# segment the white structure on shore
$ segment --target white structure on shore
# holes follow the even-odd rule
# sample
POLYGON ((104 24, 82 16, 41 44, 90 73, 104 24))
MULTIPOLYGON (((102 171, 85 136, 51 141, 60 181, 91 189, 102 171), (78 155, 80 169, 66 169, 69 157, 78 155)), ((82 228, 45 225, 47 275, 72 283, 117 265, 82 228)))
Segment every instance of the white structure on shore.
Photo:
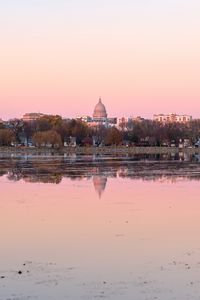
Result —
POLYGON ((41 113, 27 113, 23 115, 22 119, 24 122, 28 122, 35 121, 43 117, 45 115, 41 113))
POLYGON ((192 116, 188 115, 180 115, 172 113, 167 115, 161 114, 155 115, 153 116, 153 120, 161 123, 186 123, 192 121, 192 116))

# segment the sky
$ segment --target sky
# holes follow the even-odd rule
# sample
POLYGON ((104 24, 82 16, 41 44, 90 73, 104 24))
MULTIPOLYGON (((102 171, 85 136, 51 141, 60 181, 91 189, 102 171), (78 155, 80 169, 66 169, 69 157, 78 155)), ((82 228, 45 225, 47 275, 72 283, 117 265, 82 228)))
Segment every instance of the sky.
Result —
POLYGON ((81 115, 91 115, 100 95, 110 117, 119 116, 143 116, 151 119, 154 113, 170 113, 189 114, 200 118, 199 102, 200 94, 200 0, 194 0, 65 0, 0 0, 0 37, 1 41, 0 54, 0 118, 5 119, 22 116, 25 112, 40 112, 52 114, 59 114, 65 117, 73 117, 81 115))

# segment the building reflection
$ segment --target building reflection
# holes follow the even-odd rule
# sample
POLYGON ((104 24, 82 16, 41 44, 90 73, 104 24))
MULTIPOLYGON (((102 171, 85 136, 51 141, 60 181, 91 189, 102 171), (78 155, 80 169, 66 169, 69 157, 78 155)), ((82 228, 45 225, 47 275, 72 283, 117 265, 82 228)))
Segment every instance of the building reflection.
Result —
POLYGON ((107 181, 107 177, 103 176, 98 175, 100 176, 95 175, 94 177, 93 175, 93 182, 95 190, 97 193, 99 197, 100 199, 106 187, 107 181))
POLYGON ((192 159, 187 156, 182 156, 169 160, 169 158, 160 159, 160 157, 154 160, 142 157, 141 159, 131 157, 123 159, 122 158, 102 157, 79 157, 74 156, 72 157, 65 157, 47 158, 43 159, 42 157, 34 158, 5 159, 1 160, 0 169, 0 176, 6 176, 9 181, 18 181, 23 180, 24 182, 35 183, 45 183, 57 184, 61 183, 64 178, 68 178, 71 180, 77 180, 88 179, 92 181, 95 190, 100 199, 106 189, 108 178, 124 178, 132 180, 155 181, 162 183, 165 182, 175 183, 179 181, 190 180, 200 180, 200 160, 199 156, 192 157, 192 159))

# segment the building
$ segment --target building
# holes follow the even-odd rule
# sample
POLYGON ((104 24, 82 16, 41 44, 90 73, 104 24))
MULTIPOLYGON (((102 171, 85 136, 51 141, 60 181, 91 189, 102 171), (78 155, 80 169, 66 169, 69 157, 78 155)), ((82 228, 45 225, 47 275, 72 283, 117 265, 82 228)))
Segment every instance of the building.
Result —
POLYGON ((200 146, 200 139, 198 139, 198 140, 195 144, 195 148, 199 148, 200 146))
POLYGON ((89 123, 92 122, 92 117, 88 116, 83 116, 75 118, 80 121, 85 123, 89 123))
POLYGON ((118 125, 122 124, 125 125, 128 123, 129 119, 130 118, 122 117, 120 118, 118 118, 118 125))
POLYGON ((95 107, 93 115, 93 121, 99 123, 103 123, 107 122, 107 114, 106 109, 103 103, 102 102, 101 98, 99 98, 99 101, 95 107))
POLYGON ((155 115, 153 116, 153 120, 161 123, 187 123, 191 121, 192 121, 192 116, 186 115, 179 115, 171 113, 171 114, 166 115, 162 114, 155 115))
POLYGON ((28 122, 35 121, 43 117, 44 116, 45 116, 44 114, 40 113, 27 113, 23 115, 22 119, 24 122, 28 122))
POLYGON ((125 130, 126 131, 127 130, 127 126, 129 119, 124 117, 120 117, 122 118, 118 118, 117 123, 117 128, 120 130, 125 130))
POLYGON ((130 129, 131 128, 132 128, 133 121, 134 122, 138 122, 139 123, 145 120, 145 119, 139 116, 135 117, 131 116, 129 118, 123 117, 119 118, 117 124, 117 128, 120 130, 126 131, 130 129))
POLYGON ((64 147, 76 147, 77 143, 76 141, 76 137, 71 137, 71 136, 67 138, 64 140, 64 147))
POLYGON ((101 98, 99 98, 99 100, 94 109, 93 114, 92 116, 82 116, 75 118, 78 120, 85 123, 89 126, 92 127, 96 127, 101 126, 110 127, 114 126, 117 122, 117 118, 108 118, 108 117, 105 106, 102 102, 101 98))
POLYGON ((109 126, 110 127, 118 125, 117 124, 117 119, 118 121, 117 117, 111 117, 113 118, 109 118, 107 119, 109 126))
POLYGON ((128 121, 131 122, 141 122, 145 120, 143 117, 139 116, 135 117, 132 116, 128 118, 128 121))

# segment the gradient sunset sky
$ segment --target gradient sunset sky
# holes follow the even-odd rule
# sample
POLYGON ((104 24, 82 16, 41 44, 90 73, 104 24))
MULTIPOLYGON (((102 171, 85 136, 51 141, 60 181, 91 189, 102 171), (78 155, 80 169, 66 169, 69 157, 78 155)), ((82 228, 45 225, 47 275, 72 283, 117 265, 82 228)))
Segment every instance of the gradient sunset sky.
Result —
POLYGON ((194 0, 27 0, 7 0, 0 3, 0 35, 1 39, 0 58, 0 102, 1 106, 0 118, 7 119, 13 117, 20 117, 27 112, 40 112, 72 117, 79 115, 91 115, 100 95, 110 116, 135 116, 139 115, 151 118, 154 113, 167 113, 172 112, 190 114, 200 119, 200 0, 194 0))

